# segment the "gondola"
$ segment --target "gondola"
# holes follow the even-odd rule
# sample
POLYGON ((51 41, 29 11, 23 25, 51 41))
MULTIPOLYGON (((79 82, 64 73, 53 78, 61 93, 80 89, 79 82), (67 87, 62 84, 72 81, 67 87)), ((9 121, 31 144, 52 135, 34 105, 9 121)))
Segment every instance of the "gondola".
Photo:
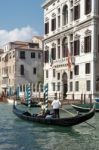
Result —
MULTIPOLYGON (((93 107, 94 104, 80 104, 76 105, 72 104, 72 107, 77 111, 82 112, 86 112, 90 111, 91 107, 93 107)), ((98 112, 99 112, 99 104, 97 102, 95 105, 95 111, 98 112)))
POLYGON ((94 116, 95 112, 95 108, 93 107, 90 111, 85 114, 78 114, 74 116, 67 118, 56 118, 52 117, 48 118, 50 117, 41 116, 37 116, 37 114, 32 114, 26 111, 23 111, 18 108, 17 108, 15 104, 13 104, 13 113, 18 117, 22 119, 27 121, 40 123, 44 124, 51 125, 63 126, 68 127, 72 126, 77 125, 86 121, 94 116))

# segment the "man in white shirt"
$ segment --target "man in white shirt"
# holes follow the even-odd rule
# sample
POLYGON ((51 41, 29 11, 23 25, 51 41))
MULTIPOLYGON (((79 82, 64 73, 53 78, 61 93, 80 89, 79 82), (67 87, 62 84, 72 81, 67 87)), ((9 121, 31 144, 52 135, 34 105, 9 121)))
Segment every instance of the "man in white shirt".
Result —
POLYGON ((59 108, 61 107, 61 103, 57 98, 57 93, 55 93, 55 98, 52 103, 51 105, 52 105, 54 111, 55 117, 55 118, 59 118, 59 108))

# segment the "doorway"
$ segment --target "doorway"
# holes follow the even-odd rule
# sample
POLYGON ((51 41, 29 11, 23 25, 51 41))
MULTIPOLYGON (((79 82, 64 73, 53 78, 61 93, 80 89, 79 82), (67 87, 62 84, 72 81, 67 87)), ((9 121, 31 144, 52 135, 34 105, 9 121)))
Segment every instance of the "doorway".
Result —
POLYGON ((62 90, 63 95, 63 99, 65 99, 67 96, 68 86, 68 82, 66 81, 68 81, 67 77, 67 73, 65 71, 62 76, 63 89, 62 87, 63 91, 62 90))

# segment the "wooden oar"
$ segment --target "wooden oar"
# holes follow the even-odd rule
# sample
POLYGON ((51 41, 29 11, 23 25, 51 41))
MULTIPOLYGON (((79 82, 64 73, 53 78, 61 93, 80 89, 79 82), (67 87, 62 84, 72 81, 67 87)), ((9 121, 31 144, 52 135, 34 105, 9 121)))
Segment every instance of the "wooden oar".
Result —
MULTIPOLYGON (((74 114, 67 110, 62 108, 59 108, 62 110, 72 115, 73 116, 77 115, 75 114, 74 114)), ((95 127, 89 123, 85 121, 84 122, 95 129, 97 128, 95 127)))
POLYGON ((77 115, 75 114, 74 114, 67 110, 62 108, 59 108, 62 110, 68 113, 73 116, 77 115))

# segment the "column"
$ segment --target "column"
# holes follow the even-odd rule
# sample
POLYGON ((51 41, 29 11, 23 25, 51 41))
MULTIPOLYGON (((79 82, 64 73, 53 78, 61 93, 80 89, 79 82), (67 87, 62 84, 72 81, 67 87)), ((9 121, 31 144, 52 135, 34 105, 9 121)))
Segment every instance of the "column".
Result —
POLYGON ((97 45, 97 41, 96 43, 97 39, 96 26, 96 22, 94 19, 91 25, 92 25, 92 38, 91 49, 93 57, 92 55, 91 71, 91 87, 92 91, 91 91, 93 95, 94 95, 94 94, 96 91, 96 65, 95 67, 96 61, 96 55, 97 45))

